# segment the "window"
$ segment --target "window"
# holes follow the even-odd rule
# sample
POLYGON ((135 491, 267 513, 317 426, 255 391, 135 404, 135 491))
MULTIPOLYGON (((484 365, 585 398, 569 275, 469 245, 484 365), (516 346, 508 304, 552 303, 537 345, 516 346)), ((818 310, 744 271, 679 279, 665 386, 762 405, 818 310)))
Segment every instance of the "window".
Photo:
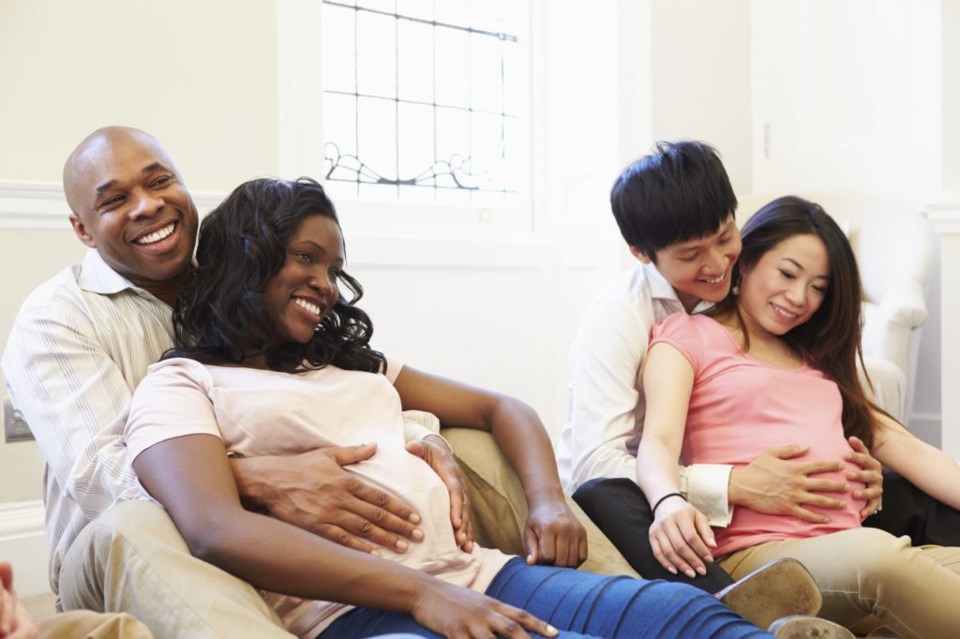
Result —
POLYGON ((424 205, 481 209, 530 209, 529 34, 529 3, 510 0, 324 0, 322 17, 323 153, 325 184, 334 199, 424 205))

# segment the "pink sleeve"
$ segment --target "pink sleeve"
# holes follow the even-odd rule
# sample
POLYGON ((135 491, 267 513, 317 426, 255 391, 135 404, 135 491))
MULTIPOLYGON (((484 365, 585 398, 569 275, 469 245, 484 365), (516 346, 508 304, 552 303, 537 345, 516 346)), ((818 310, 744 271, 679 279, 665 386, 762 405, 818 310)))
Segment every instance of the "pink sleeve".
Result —
POLYGON ((128 457, 131 461, 147 448, 166 440, 188 435, 209 434, 222 438, 210 396, 211 379, 205 367, 196 361, 184 359, 171 359, 153 365, 137 388, 132 399, 125 429, 125 435, 128 457))
POLYGON ((694 371, 695 377, 701 369, 703 364, 702 357, 706 350, 706 344, 697 324, 702 318, 681 313, 674 313, 666 318, 663 322, 654 327, 651 333, 650 347, 661 342, 671 345, 675 348, 688 360, 694 371))

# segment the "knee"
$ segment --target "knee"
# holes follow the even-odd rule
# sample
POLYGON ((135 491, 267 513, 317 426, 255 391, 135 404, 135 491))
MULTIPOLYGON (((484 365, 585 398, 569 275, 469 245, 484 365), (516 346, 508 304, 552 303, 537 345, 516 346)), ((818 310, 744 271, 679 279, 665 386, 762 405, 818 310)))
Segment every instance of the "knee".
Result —
POLYGON ((915 551, 910 545, 909 539, 895 536, 879 529, 863 528, 858 531, 858 547, 860 551, 859 565, 864 575, 881 582, 897 577, 907 566, 910 552, 915 551))
POLYGON ((118 546, 130 544, 137 545, 138 541, 147 537, 152 541, 185 545, 179 533, 166 511, 155 503, 143 500, 130 500, 114 504, 91 524, 94 544, 101 548, 105 546, 115 550, 118 546))

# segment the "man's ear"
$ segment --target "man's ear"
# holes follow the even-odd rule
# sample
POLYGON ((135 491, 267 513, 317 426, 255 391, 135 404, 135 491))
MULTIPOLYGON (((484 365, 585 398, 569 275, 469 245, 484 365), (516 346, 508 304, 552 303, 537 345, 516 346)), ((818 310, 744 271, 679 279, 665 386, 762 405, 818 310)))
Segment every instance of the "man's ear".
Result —
POLYGON ((80 240, 87 246, 91 248, 96 248, 96 243, 93 237, 89 234, 84 225, 76 215, 70 215, 69 220, 73 229, 80 240))
POLYGON ((645 264, 650 264, 653 260, 648 256, 641 250, 633 246, 629 246, 629 251, 634 257, 640 261, 645 264))

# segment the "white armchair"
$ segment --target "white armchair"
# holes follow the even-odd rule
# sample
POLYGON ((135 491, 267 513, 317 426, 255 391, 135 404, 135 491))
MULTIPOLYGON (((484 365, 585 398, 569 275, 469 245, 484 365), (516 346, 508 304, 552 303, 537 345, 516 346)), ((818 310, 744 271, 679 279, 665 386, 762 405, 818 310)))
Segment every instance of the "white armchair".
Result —
MULTIPOLYGON (((927 318, 927 308, 924 296, 924 284, 933 252, 934 240, 931 229, 919 208, 892 197, 851 191, 805 191, 793 193, 819 204, 837 221, 847 234, 857 257, 863 286, 863 346, 866 369, 873 383, 878 403, 900 421, 906 424, 913 401, 921 330, 927 318)), ((771 195, 752 195, 740 198, 738 221, 741 226, 758 209, 781 194, 771 195)))

